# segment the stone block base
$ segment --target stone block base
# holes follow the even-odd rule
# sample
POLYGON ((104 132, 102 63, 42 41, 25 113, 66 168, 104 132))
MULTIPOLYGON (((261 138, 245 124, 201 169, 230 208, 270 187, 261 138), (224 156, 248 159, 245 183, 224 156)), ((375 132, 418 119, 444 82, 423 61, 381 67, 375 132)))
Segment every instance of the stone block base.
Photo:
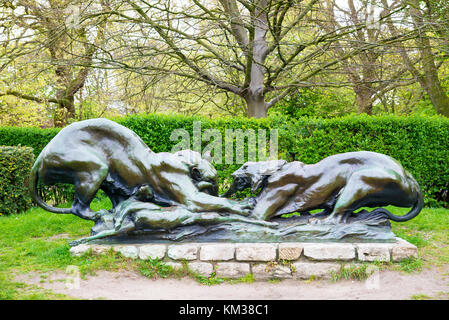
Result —
POLYGON ((285 243, 191 243, 171 244, 124 244, 116 245, 82 244, 70 249, 71 255, 80 256, 89 252, 98 255, 107 253, 111 249, 118 252, 125 257, 136 259, 161 259, 168 265, 175 267, 182 267, 181 261, 186 261, 191 270, 205 276, 210 276, 214 271, 217 277, 230 278, 239 278, 251 273, 256 280, 290 278, 294 279, 327 278, 334 272, 338 271, 342 264, 357 264, 361 262, 388 261, 397 262, 410 257, 417 258, 417 247, 397 237, 395 243, 301 243, 297 242, 285 243))

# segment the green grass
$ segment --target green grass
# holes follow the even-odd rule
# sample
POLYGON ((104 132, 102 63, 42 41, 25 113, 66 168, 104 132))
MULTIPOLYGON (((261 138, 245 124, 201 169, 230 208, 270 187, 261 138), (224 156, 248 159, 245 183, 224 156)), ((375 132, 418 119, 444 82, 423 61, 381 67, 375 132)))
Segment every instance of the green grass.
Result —
POLYGON ((412 300, 448 300, 449 298, 449 292, 437 292, 437 293, 432 296, 431 296, 424 294, 419 294, 413 295, 409 298, 412 300))
MULTIPOLYGON (((35 272, 39 274, 45 274, 58 270, 66 270, 67 266, 76 266, 80 271, 82 278, 99 270, 112 271, 122 269, 139 271, 148 277, 185 276, 192 276, 201 283, 210 285, 220 283, 224 281, 232 283, 244 282, 251 283, 254 279, 252 275, 234 280, 218 278, 214 275, 207 277, 201 276, 185 270, 173 270, 159 261, 136 261, 124 258, 120 254, 111 251, 107 254, 98 256, 88 255, 81 257, 74 257, 70 255, 67 239, 61 239, 57 235, 65 234, 70 240, 80 238, 88 235, 94 222, 84 220, 72 215, 55 214, 47 212, 39 208, 33 208, 21 214, 0 217, 0 299, 62 299, 71 297, 55 294, 49 291, 14 281, 14 275, 35 272)), ((409 259, 395 265, 397 269, 406 272, 415 272, 431 265, 441 266, 449 264, 449 209, 432 209, 426 208, 413 220, 403 223, 392 222, 393 231, 398 236, 418 246, 420 259, 409 259)), ((110 208, 110 202, 106 199, 96 199, 91 207, 95 210, 102 208, 110 208)), ((395 214, 404 214, 408 209, 388 208, 395 214)))
POLYGON ((168 277, 170 274, 174 272, 174 270, 171 266, 167 265, 162 261, 158 258, 154 259, 149 258, 148 260, 140 261, 139 264, 139 270, 142 275, 149 278, 155 279, 159 277, 164 278, 168 277))
POLYGON ((193 277, 200 283, 204 285, 209 285, 207 286, 216 285, 225 282, 226 280, 222 278, 216 276, 215 272, 213 272, 210 276, 206 276, 198 274, 192 274, 193 277))
POLYGON ((335 272, 333 271, 332 270, 330 280, 333 282, 337 282, 337 281, 342 279, 349 280, 349 279, 356 280, 360 281, 365 280, 371 275, 371 273, 368 269, 368 264, 361 264, 359 265, 341 265, 339 270, 335 272))
MULTIPOLYGON (((434 265, 439 266, 449 264, 449 210, 441 208, 425 208, 417 217, 404 223, 400 223, 392 222, 392 229, 395 234, 418 247, 420 259, 422 260, 424 266, 434 265)), ((404 214, 408 209, 389 207, 388 209, 395 214, 404 214)))
MULTIPOLYGON (((78 267, 82 276, 93 274, 98 270, 117 270, 121 268, 129 268, 128 260, 113 252, 100 256, 94 256, 74 257, 69 254, 70 247, 66 239, 61 239, 55 236, 64 234, 71 239, 75 239, 88 235, 94 222, 84 220, 72 215, 60 215, 47 212, 39 208, 33 208, 23 213, 14 215, 0 217, 0 299, 52 299, 65 297, 61 295, 55 295, 47 291, 36 288, 30 291, 30 286, 14 281, 14 274, 23 274, 31 272, 45 273, 57 270, 64 270, 71 265, 78 267)), ((96 210, 111 206, 108 199, 94 201, 92 208, 96 210)))
POLYGON ((407 273, 419 272, 421 271, 424 264, 423 260, 419 258, 418 259, 412 258, 407 258, 409 259, 404 259, 400 262, 399 263, 399 270, 400 270, 407 273))
POLYGON ((449 292, 447 292, 441 291, 436 293, 432 296, 429 296, 429 295, 421 293, 412 295, 410 298, 412 300, 448 300, 449 298, 449 292))

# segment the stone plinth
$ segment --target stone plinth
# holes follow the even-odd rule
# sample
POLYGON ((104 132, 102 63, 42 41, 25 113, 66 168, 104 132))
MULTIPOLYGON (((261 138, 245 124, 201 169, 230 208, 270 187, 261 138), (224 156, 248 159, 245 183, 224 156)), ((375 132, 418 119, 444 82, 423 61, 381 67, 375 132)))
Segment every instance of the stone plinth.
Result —
POLYGON ((239 278, 252 273, 256 280, 294 278, 292 279, 328 278, 332 272, 337 272, 341 266, 347 264, 368 263, 376 261, 389 261, 398 262, 403 259, 417 258, 418 254, 415 246, 400 238, 396 238, 396 243, 300 243, 296 242, 270 243, 223 243, 137 244, 104 245, 92 244, 83 244, 70 249, 71 254, 78 257, 88 254, 100 255, 105 254, 111 250, 118 252, 125 257, 133 259, 161 259, 168 265, 178 268, 182 267, 181 261, 186 261, 190 270, 201 275, 210 276, 214 271, 217 277, 228 278, 239 278))

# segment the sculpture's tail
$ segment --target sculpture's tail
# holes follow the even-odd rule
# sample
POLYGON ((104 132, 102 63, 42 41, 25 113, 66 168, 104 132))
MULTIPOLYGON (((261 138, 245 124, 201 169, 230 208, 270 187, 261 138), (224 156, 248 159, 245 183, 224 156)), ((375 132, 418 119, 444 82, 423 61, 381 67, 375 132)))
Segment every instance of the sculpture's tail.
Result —
POLYGON ((394 221, 397 222, 404 222, 409 220, 415 217, 419 214, 423 207, 424 202, 423 200, 423 196, 421 192, 418 187, 417 194, 417 199, 414 205, 410 211, 406 214, 401 216, 397 216, 393 214, 386 209, 384 208, 380 208, 376 210, 376 211, 380 213, 384 213, 389 219, 394 221))
POLYGON ((72 213, 70 208, 59 208, 53 207, 45 203, 39 193, 37 187, 39 178, 38 169, 40 162, 41 158, 40 154, 34 165, 30 173, 28 184, 28 188, 32 199, 41 207, 46 210, 55 213, 66 214, 70 214, 72 213))

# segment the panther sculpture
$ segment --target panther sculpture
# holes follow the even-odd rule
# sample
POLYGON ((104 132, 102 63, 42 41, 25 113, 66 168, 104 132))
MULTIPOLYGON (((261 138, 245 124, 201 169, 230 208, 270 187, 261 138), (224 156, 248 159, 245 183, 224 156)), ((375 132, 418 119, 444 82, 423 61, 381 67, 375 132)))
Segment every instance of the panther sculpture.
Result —
POLYGON ((30 173, 29 186, 30 193, 34 201, 43 208, 54 213, 74 214, 84 219, 99 220, 99 213, 91 210, 90 204, 99 189, 103 190, 111 200, 114 207, 134 194, 141 185, 149 185, 154 193, 153 203, 163 206, 181 205, 191 212, 224 212, 244 215, 248 215, 252 207, 251 203, 235 201, 217 197, 217 173, 214 167, 198 153, 190 150, 184 150, 173 154, 164 152, 156 153, 149 149, 139 136, 125 127, 107 119, 92 119, 74 123, 64 128, 50 141, 37 158, 30 173), (71 208, 56 208, 44 203, 37 189, 39 179, 45 184, 64 183, 74 184, 75 197, 71 208))
POLYGON ((311 219, 316 223, 335 223, 344 222, 348 216, 358 209, 364 207, 381 207, 389 205, 401 207, 413 207, 408 213, 402 216, 394 215, 384 208, 380 208, 375 211, 383 214, 393 221, 406 221, 418 215, 423 206, 423 197, 418 184, 411 174, 404 169, 398 161, 386 155, 367 151, 361 151, 332 155, 315 164, 307 164, 297 161, 288 163, 284 160, 276 160, 260 162, 248 162, 232 174, 234 180, 232 186, 224 196, 229 196, 236 191, 251 187, 254 193, 261 186, 261 191, 256 198, 256 204, 251 216, 257 219, 268 220, 276 216, 288 213, 299 212, 307 213, 315 209, 325 209, 320 216, 325 219, 311 219))

